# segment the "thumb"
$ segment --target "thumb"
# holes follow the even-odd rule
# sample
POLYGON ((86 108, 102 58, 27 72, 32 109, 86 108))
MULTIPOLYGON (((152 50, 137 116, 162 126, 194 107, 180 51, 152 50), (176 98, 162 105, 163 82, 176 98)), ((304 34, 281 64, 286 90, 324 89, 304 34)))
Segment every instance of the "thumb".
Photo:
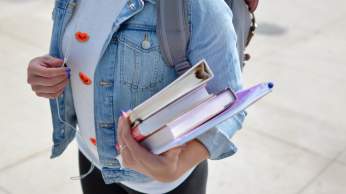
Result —
POLYGON ((46 66, 47 64, 47 67, 61 67, 63 65, 64 61, 61 59, 50 56, 46 55, 48 56, 44 56, 44 62, 46 66))

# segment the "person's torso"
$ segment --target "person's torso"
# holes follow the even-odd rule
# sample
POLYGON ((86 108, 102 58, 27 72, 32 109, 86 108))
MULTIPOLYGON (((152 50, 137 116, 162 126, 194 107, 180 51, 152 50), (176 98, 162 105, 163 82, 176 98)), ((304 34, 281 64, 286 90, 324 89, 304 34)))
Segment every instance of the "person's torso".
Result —
MULTIPOLYGON (((96 142, 103 142, 96 144, 100 163, 103 167, 102 174, 106 183, 127 181, 136 182, 144 182, 151 181, 148 177, 128 169, 122 169, 116 157, 120 154, 115 150, 117 121, 122 111, 126 111, 134 107, 150 97, 177 78, 174 68, 165 63, 160 53, 159 42, 156 33, 156 0, 146 0, 144 5, 143 0, 128 0, 113 24, 110 34, 100 52, 101 57, 94 69, 93 89, 94 113, 94 123, 96 142)), ((77 121, 74 99, 70 82, 66 87, 64 93, 59 97, 57 103, 54 99, 50 101, 53 120, 53 136, 54 144, 51 158, 61 155, 75 136, 75 131, 72 126, 76 125, 77 121), (63 121, 72 125, 67 125, 63 121)), ((74 0, 56 0, 53 15, 54 22, 50 50, 50 55, 60 58, 64 58, 62 46, 62 39, 67 25, 72 17, 76 5, 74 0)), ((195 0, 193 4, 188 0, 189 5, 199 4, 193 13, 187 5, 189 18, 192 26, 191 18, 200 18, 207 17, 210 12, 208 8, 212 3, 208 0, 199 1, 195 0)), ((203 50, 203 46, 211 43, 203 40, 214 29, 198 30, 199 41, 198 46, 189 44, 195 50, 203 50)), ((231 14, 224 9, 227 5, 221 0, 215 1, 216 8, 225 11, 223 19, 231 19, 231 14)), ((234 63, 238 62, 232 43, 224 48, 233 54, 227 58, 227 62, 234 63)), ((224 23, 226 30, 232 35, 225 41, 234 42, 234 36, 232 22, 224 23)), ((215 89, 234 82, 236 78, 227 78, 227 80, 214 79, 213 82, 220 82, 215 89)), ((220 76, 226 79, 225 75, 231 74, 226 71, 219 72, 220 76)), ((230 69, 224 61, 218 68, 230 69)), ((217 39, 215 44, 220 45, 224 40, 217 39)), ((194 58, 195 62, 199 56, 195 54, 194 58)))
MULTIPOLYGON (((94 75, 100 56, 102 48, 108 38, 111 34, 112 26, 125 3, 123 0, 104 0, 100 1, 90 0, 78 0, 74 12, 73 16, 67 25, 62 40, 62 49, 66 64, 71 68, 71 86, 73 99, 78 123, 79 133, 80 135, 76 137, 81 152, 100 170, 102 170, 102 165, 99 159, 96 143, 103 144, 102 139, 96 137, 94 107, 98 109, 98 104, 94 104, 94 75)), ((192 169, 176 181, 169 183, 161 183, 157 181, 153 181, 142 183, 123 182, 121 183, 137 191, 148 193, 158 192, 163 193, 172 190, 186 179, 192 171, 192 169)), ((149 38, 145 37, 146 44, 145 49, 150 48, 151 44, 149 38)))
MULTIPOLYGON (((175 70, 164 62, 160 54, 158 40, 156 36, 156 5, 138 0, 127 1, 125 6, 112 25, 109 34, 112 35, 105 39, 99 54, 99 60, 91 60, 87 58, 77 61, 71 62, 80 65, 74 72, 76 73, 82 69, 86 75, 94 74, 91 87, 84 87, 87 85, 78 85, 80 82, 78 75, 72 75, 70 84, 65 90, 63 98, 64 98, 65 109, 72 107, 77 114, 77 118, 79 126, 82 130, 83 125, 95 129, 93 134, 91 130, 83 136, 91 137, 95 136, 97 142, 102 142, 96 144, 98 157, 106 183, 117 182, 123 181, 140 182, 146 182, 151 179, 134 171, 121 168, 119 162, 116 158, 118 154, 115 148, 116 143, 116 130, 117 122, 121 110, 129 110, 153 95, 176 78, 175 70), (90 106, 86 109, 80 108, 86 104, 89 105, 92 100, 94 103, 94 107, 90 106), (82 66, 90 64, 95 64, 94 68, 86 69, 82 66), (85 94, 93 91, 93 97, 85 94), (88 115, 80 116, 84 114, 83 111, 88 111, 88 115), (78 94, 73 92, 78 87, 78 94), (76 98, 81 99, 85 99, 77 102, 76 98), (144 40, 147 44, 142 44, 144 40), (71 107, 67 107, 69 103, 71 107)), ((75 4, 72 0, 56 0, 55 7, 53 13, 54 22, 51 49, 51 54, 57 57, 64 58, 63 36, 64 32, 68 32, 68 24, 73 23, 72 15, 76 13, 75 4)), ((71 131, 68 136, 62 142, 72 137, 74 132, 71 131)), ((54 140, 60 139, 56 134, 54 140)), ((74 52, 78 52, 77 48, 74 52)))

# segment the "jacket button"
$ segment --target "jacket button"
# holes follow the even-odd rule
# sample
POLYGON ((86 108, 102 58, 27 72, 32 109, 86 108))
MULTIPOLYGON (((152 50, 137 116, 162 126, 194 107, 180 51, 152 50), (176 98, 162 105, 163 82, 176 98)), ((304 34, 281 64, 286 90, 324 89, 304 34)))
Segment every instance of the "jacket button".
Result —
POLYGON ((114 125, 114 123, 107 123, 101 122, 103 123, 99 123, 99 127, 102 128, 108 129, 113 127, 114 125))
POLYGON ((152 46, 151 45, 150 41, 146 40, 142 41, 142 44, 141 45, 143 49, 148 49, 152 46))
POLYGON ((151 46, 151 44, 149 40, 148 35, 149 34, 145 33, 144 38, 144 40, 143 40, 141 45, 143 49, 149 49, 151 46))
POLYGON ((105 81, 103 80, 99 82, 99 85, 102 87, 109 87, 113 85, 113 83, 109 81, 105 81))

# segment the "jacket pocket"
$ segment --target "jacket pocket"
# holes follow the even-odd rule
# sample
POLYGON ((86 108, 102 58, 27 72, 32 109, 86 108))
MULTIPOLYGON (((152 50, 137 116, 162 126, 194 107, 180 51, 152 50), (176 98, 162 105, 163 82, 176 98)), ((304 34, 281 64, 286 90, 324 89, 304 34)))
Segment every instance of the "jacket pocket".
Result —
POLYGON ((117 58, 119 74, 119 81, 121 85, 124 85, 132 89, 144 90, 145 89, 153 89, 159 87, 162 82, 164 82, 164 77, 165 72, 169 71, 169 67, 163 61, 160 54, 158 41, 154 30, 149 26, 143 26, 140 28, 132 29, 128 27, 125 29, 119 31, 117 37, 118 47, 118 51, 117 58))

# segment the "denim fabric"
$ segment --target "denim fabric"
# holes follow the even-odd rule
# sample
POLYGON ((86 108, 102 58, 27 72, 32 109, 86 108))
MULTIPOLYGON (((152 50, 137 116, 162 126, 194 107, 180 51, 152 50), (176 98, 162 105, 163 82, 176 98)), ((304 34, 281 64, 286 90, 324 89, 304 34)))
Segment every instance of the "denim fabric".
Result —
MULTIPOLYGON (((116 129, 118 118, 121 110, 128 110, 133 108, 156 93, 177 78, 174 68, 165 63, 160 53, 159 43, 156 34, 156 0, 129 0, 129 1, 114 22, 112 32, 109 36, 103 48, 95 73, 93 82, 94 86, 94 94, 95 126, 98 152, 101 164, 105 167, 101 171, 106 184, 123 181, 145 182, 151 179, 130 169, 120 169, 119 161, 115 158, 118 154, 115 148, 116 143, 116 129), (142 43, 146 36, 149 41, 150 47, 142 47, 142 43)), ((231 88, 235 91, 239 90, 242 85, 241 73, 236 43, 237 39, 232 22, 232 12, 223 0, 188 0, 188 12, 191 34, 188 51, 188 58, 193 65, 202 58, 206 59, 215 75, 214 79, 210 82, 207 88, 209 92, 217 92, 227 87, 231 88)), ((71 88, 68 84, 63 93, 58 99, 58 107, 55 100, 50 100, 53 124, 53 141, 52 158, 60 156, 75 136, 75 131, 59 119, 58 112, 60 113, 61 119, 76 127, 77 121, 73 103, 71 88)), ((246 115, 245 111, 217 126, 197 139, 208 149, 210 159, 222 159, 235 153, 236 148, 230 140, 232 136, 241 126, 246 115)), ((63 59, 61 45, 63 32, 72 15, 75 5, 74 0, 56 0, 52 14, 53 20, 53 26, 50 50, 50 55, 63 59)))

